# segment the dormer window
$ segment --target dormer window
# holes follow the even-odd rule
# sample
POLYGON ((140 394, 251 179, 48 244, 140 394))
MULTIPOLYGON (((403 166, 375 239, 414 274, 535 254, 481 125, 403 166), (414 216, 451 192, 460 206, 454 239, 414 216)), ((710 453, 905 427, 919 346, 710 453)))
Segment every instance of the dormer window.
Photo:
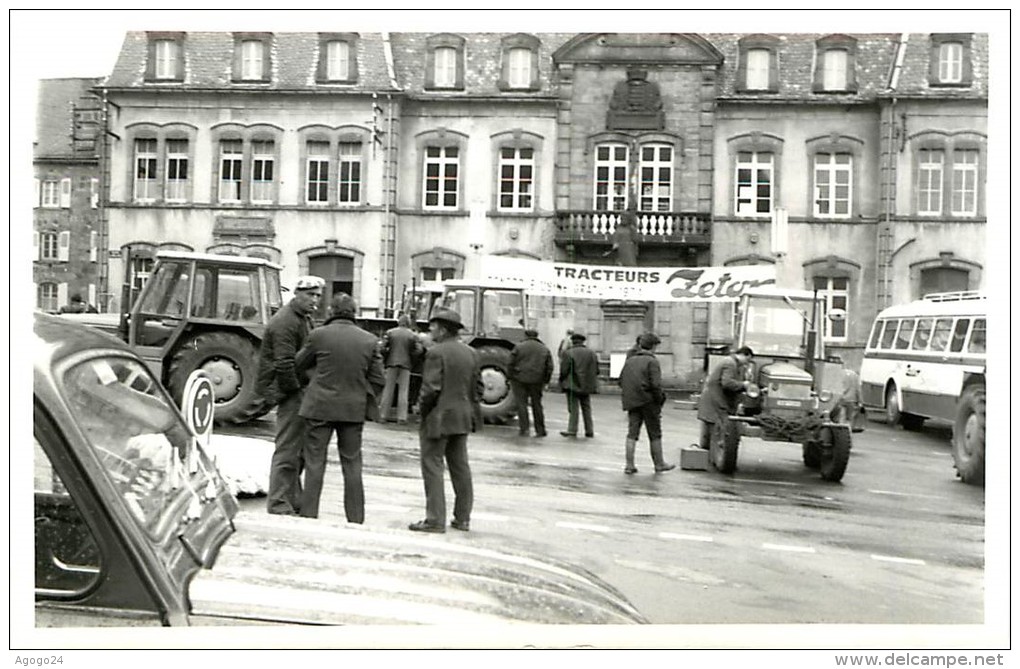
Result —
POLYGON ((955 86, 964 87, 972 85, 971 34, 932 34, 931 39, 929 74, 929 86, 955 86))
POLYGON ((766 35, 753 35, 741 39, 739 43, 739 51, 736 87, 738 91, 747 92, 778 92, 779 56, 779 42, 777 38, 766 35))
POLYGON ((322 83, 355 83, 357 79, 357 33, 341 33, 339 34, 320 34, 318 71, 316 80, 322 83))
POLYGON ((148 33, 148 56, 145 77, 147 81, 183 81, 183 33, 148 33))
POLYGON ((856 54, 857 44, 855 39, 844 35, 833 35, 821 39, 816 42, 816 54, 813 91, 818 92, 848 93, 857 91, 856 74, 856 54))
POLYGON ((270 81, 271 66, 270 47, 271 35, 263 33, 255 34, 235 34, 235 49, 233 73, 233 80, 239 82, 266 82, 270 81))
POLYGON ((538 39, 531 35, 523 34, 518 34, 503 38, 501 52, 501 70, 497 88, 505 91, 538 90, 539 86, 538 73, 538 50, 540 43, 538 39))
POLYGON ((444 34, 429 37, 427 41, 426 72, 425 89, 464 90, 464 50, 465 40, 457 35, 444 34))

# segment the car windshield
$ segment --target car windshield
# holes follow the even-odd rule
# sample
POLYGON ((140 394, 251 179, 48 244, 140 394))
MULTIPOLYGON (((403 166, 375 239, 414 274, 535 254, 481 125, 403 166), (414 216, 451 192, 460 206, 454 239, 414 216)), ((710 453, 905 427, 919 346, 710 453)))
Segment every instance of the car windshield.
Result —
POLYGON ((804 354, 805 334, 807 326, 804 318, 811 319, 811 302, 807 300, 790 299, 789 302, 781 296, 771 297, 762 297, 756 296, 749 299, 744 326, 743 345, 749 346, 756 355, 765 355, 789 357, 799 357, 804 354))
POLYGON ((202 449, 195 447, 193 437, 167 396, 142 362, 128 357, 106 356, 87 360, 71 367, 63 374, 63 391, 71 412, 113 484, 139 522, 152 537, 162 536, 181 514, 179 496, 184 493, 193 498, 198 485, 211 482, 218 474, 202 449))

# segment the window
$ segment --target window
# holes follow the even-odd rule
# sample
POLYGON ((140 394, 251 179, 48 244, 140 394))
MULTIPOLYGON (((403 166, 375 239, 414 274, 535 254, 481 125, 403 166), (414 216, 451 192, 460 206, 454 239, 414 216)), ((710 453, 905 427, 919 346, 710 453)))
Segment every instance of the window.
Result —
POLYGON ((175 79, 177 76, 176 72, 177 65, 176 61, 177 57, 177 44, 174 40, 160 39, 155 42, 155 79, 175 79))
POLYGON ((969 274, 968 270, 951 267, 931 267, 921 270, 920 277, 920 297, 935 293, 965 291, 969 289, 969 274))
POLYGON ((435 50, 435 64, 434 77, 435 87, 440 88, 451 88, 455 86, 456 82, 456 64, 457 50, 451 47, 442 47, 435 50))
POLYGON ((147 59, 144 80, 155 82, 182 81, 184 73, 183 60, 183 47, 185 34, 174 32, 147 32, 148 42, 147 59))
POLYGON ((907 349, 911 341, 915 325, 914 319, 903 319, 897 332, 895 344, 895 349, 907 349))
POLYGON ((640 149, 641 160, 639 165, 640 185, 640 194, 638 206, 639 212, 670 211, 672 200, 673 146, 660 144, 643 144, 640 149))
POLYGON ((848 153, 820 153, 815 155, 815 198, 814 215, 818 217, 831 218, 847 218, 851 216, 852 155, 848 153))
POLYGON ((830 35, 816 41, 816 52, 813 87, 813 91, 817 93, 833 92, 838 93, 845 93, 856 92, 857 88, 856 79, 856 63, 857 43, 855 39, 846 35, 830 35))
POLYGON ((882 349, 888 349, 892 348, 896 335, 899 323, 898 321, 886 321, 882 337, 881 346, 882 349))
POLYGON ((770 52, 765 49, 752 49, 747 52, 747 69, 746 88, 749 90, 767 90, 769 87, 769 78, 770 52))
POLYGON ((361 202, 362 167, 362 159, 363 145, 359 142, 339 142, 339 165, 338 202, 342 204, 357 204, 361 202))
POLYGON ((848 55, 846 50, 838 49, 831 49, 824 52, 823 57, 823 89, 829 91, 842 91, 846 89, 847 77, 847 67, 848 55))
POLYGON ((307 145, 307 180, 306 199, 309 204, 327 204, 329 200, 328 196, 329 176, 329 162, 330 146, 328 142, 316 141, 309 141, 307 145))
POLYGON ((441 268, 431 267, 422 267, 420 273, 420 281, 444 281, 456 278, 456 269, 452 267, 445 267, 441 268))
POLYGON ((327 78, 331 80, 345 80, 349 78, 350 62, 349 43, 341 41, 332 41, 327 44, 326 62, 327 78))
POLYGON ((540 41, 532 35, 520 33, 502 38, 501 51, 501 61, 500 74, 497 86, 501 91, 539 90, 538 71, 538 53, 540 41))
POLYGON ((950 347, 950 352, 962 352, 968 331, 971 323, 970 319, 965 318, 957 319, 953 332, 950 347))
POLYGON ((970 86, 972 82, 972 34, 932 34, 930 38, 929 73, 929 85, 935 87, 963 87, 970 86))
POLYGON ((931 338, 933 323, 933 319, 929 318, 923 318, 918 320, 911 347, 912 350, 921 351, 927 350, 931 338))
POLYGON ((319 33, 319 58, 317 74, 317 80, 321 83, 354 83, 357 79, 357 45, 358 35, 354 33, 319 33))
POLYGON ((944 152, 940 150, 928 149, 923 149, 918 152, 918 215, 942 215, 942 192, 944 152))
POLYGON ((132 255, 131 261, 132 267, 132 289, 136 296, 145 285, 148 279, 151 274, 154 263, 154 259, 151 257, 136 255, 132 255))
POLYGON ((770 152, 738 152, 736 168, 736 204, 735 211, 737 216, 756 216, 769 215, 772 210, 772 200, 774 176, 773 171, 774 155, 770 152))
POLYGON ((531 50, 524 48, 514 48, 509 50, 509 70, 508 83, 510 88, 528 88, 531 84, 531 66, 532 54, 531 50))
POLYGON ((935 323, 931 339, 930 348, 931 352, 944 352, 951 338, 953 322, 953 318, 939 318, 935 323))
POLYGON ((823 337, 827 340, 836 340, 845 341, 847 337, 847 322, 849 318, 837 321, 828 319, 825 315, 829 313, 834 309, 842 309, 849 317, 849 279, 844 277, 816 277, 813 282, 814 287, 824 299, 825 314, 823 314, 823 337))
POLYGON ((426 41, 425 89, 464 89, 464 60, 465 40, 457 35, 444 34, 430 36, 426 41))
POLYGON ((40 259, 45 260, 56 260, 58 257, 58 235, 54 232, 40 233, 40 259))
POLYGON ((241 79, 248 80, 258 80, 262 78, 263 64, 263 45, 261 41, 249 40, 241 42, 241 79))
POLYGON ((976 216, 977 210, 978 150, 953 150, 951 213, 956 216, 976 216))
POLYGON ((986 353, 986 320, 982 318, 975 320, 972 329, 970 339, 967 346, 967 351, 973 353, 986 353))
POLYGON ((39 284, 37 291, 37 305, 39 309, 48 312, 56 312, 60 306, 58 300, 58 289, 57 284, 48 282, 39 284))
POLYGON ((237 203, 241 201, 243 156, 243 145, 241 140, 220 140, 220 172, 219 201, 225 203, 237 203))
POLYGON ((187 202, 188 166, 188 141, 175 139, 166 141, 166 201, 171 202, 187 202))
POLYGON ((158 156, 156 139, 136 139, 135 144, 135 178, 134 199, 138 202, 154 202, 157 197, 157 164, 158 156))
POLYGON ((60 185, 59 181, 51 180, 41 182, 41 206, 47 208, 55 208, 60 206, 60 185))
POLYGON ((627 209, 628 201, 628 146, 620 144, 604 144, 596 146, 595 154, 595 180, 594 209, 598 211, 622 211, 627 209))
POLYGON ((424 205, 425 209, 455 209, 458 205, 459 153, 459 148, 455 146, 427 146, 425 152, 424 205))
POLYGON ((274 142, 269 140, 252 141, 252 163, 251 202, 259 204, 265 204, 274 202, 274 165, 275 161, 274 142))
POLYGON ((271 67, 270 54, 270 47, 272 35, 268 33, 237 33, 233 36, 235 40, 232 79, 239 82, 268 82, 270 78, 271 67))
POLYGON ((532 211, 533 207, 534 167, 534 148, 518 148, 504 147, 500 149, 499 166, 499 195, 498 210, 532 211))

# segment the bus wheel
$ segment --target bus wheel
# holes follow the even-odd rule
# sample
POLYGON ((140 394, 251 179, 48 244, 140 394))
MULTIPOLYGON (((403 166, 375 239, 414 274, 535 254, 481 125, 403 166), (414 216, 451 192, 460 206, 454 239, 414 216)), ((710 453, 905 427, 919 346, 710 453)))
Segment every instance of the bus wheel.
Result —
POLYGON ((886 412, 887 424, 891 426, 895 426, 900 423, 901 415, 900 408, 895 385, 890 385, 887 390, 886 395, 885 410, 886 412))
POLYGON ((969 484, 980 485, 984 483, 985 467, 985 387, 982 383, 966 388, 958 402, 956 419, 953 426, 952 453, 955 467, 962 481, 969 484))

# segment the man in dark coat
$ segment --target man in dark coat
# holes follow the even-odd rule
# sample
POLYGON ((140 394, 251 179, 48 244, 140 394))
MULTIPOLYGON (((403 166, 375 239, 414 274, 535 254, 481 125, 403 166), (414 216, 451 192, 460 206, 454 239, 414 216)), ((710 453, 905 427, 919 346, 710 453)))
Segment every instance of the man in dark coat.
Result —
POLYGON ((432 313, 429 326, 434 343, 426 354, 420 398, 420 458, 426 501, 426 519, 408 525, 411 531, 442 533, 446 528, 444 460, 449 470, 455 498, 451 527, 468 532, 473 504, 473 488, 467 450, 468 433, 476 431, 482 421, 480 405, 483 389, 476 352, 458 339, 458 331, 464 327, 459 313, 444 307, 436 307, 432 313))
POLYGON ((383 351, 385 371, 385 383, 380 404, 381 418, 384 422, 391 420, 391 410, 395 388, 399 388, 398 392, 396 418, 398 424, 406 424, 408 417, 408 405, 411 369, 416 358, 424 351, 416 333, 411 330, 411 318, 402 314, 398 320, 398 326, 387 331, 383 338, 383 351))
POLYGON ((576 437, 578 425, 578 406, 580 406, 585 430, 585 437, 590 438, 595 437, 591 410, 590 395, 598 392, 598 360, 596 354, 584 344, 586 337, 583 333, 575 331, 571 336, 572 345, 564 354, 560 369, 559 383, 567 398, 568 410, 568 429, 561 432, 561 436, 576 437))
POLYGON ((268 512, 274 514, 295 515, 299 509, 301 492, 302 450, 305 428, 304 421, 298 414, 301 401, 302 387, 295 369, 295 356, 302 347, 312 327, 311 314, 317 309, 325 280, 315 276, 303 276, 296 281, 293 299, 273 316, 266 328, 260 349, 259 366, 256 388, 259 395, 276 407, 276 426, 275 449, 271 462, 267 507, 268 512))
POLYGON ((639 336, 639 350, 626 360, 619 379, 622 395, 622 409, 628 412, 628 430, 625 443, 625 474, 637 473, 634 459, 636 447, 642 425, 646 428, 650 444, 650 452, 656 473, 672 470, 677 465, 665 463, 662 448, 661 412, 666 397, 662 386, 661 367, 653 352, 661 340, 653 332, 639 336))
POLYGON ((634 213, 628 211, 622 213, 619 221, 612 235, 612 246, 607 255, 615 252, 616 265, 625 266, 636 266, 638 257, 638 246, 636 224, 636 217, 634 213))
POLYGON ((299 375, 311 370, 311 378, 301 403, 300 412, 307 425, 304 451, 304 487, 300 507, 300 516, 317 518, 327 458, 327 450, 331 434, 336 433, 344 483, 344 506, 347 522, 364 523, 364 496, 362 476, 362 433, 365 420, 379 420, 377 396, 384 385, 384 375, 376 338, 355 324, 357 305, 347 293, 336 293, 333 298, 330 317, 324 325, 312 331, 305 346, 297 355, 296 366, 299 375))
POLYGON ((526 338, 514 346, 510 354, 509 372, 517 405, 520 436, 528 436, 530 429, 528 406, 530 402, 534 416, 535 433, 537 437, 546 437, 546 432, 542 402, 543 390, 552 378, 553 370, 553 361, 551 352, 538 337, 538 332, 529 328, 524 333, 526 338))
POLYGON ((735 412, 739 394, 750 386, 750 382, 745 379, 746 366, 754 355, 749 347, 744 346, 722 360, 710 373, 704 383, 699 403, 697 416, 701 423, 700 447, 704 449, 710 448, 713 429, 716 423, 735 412))

